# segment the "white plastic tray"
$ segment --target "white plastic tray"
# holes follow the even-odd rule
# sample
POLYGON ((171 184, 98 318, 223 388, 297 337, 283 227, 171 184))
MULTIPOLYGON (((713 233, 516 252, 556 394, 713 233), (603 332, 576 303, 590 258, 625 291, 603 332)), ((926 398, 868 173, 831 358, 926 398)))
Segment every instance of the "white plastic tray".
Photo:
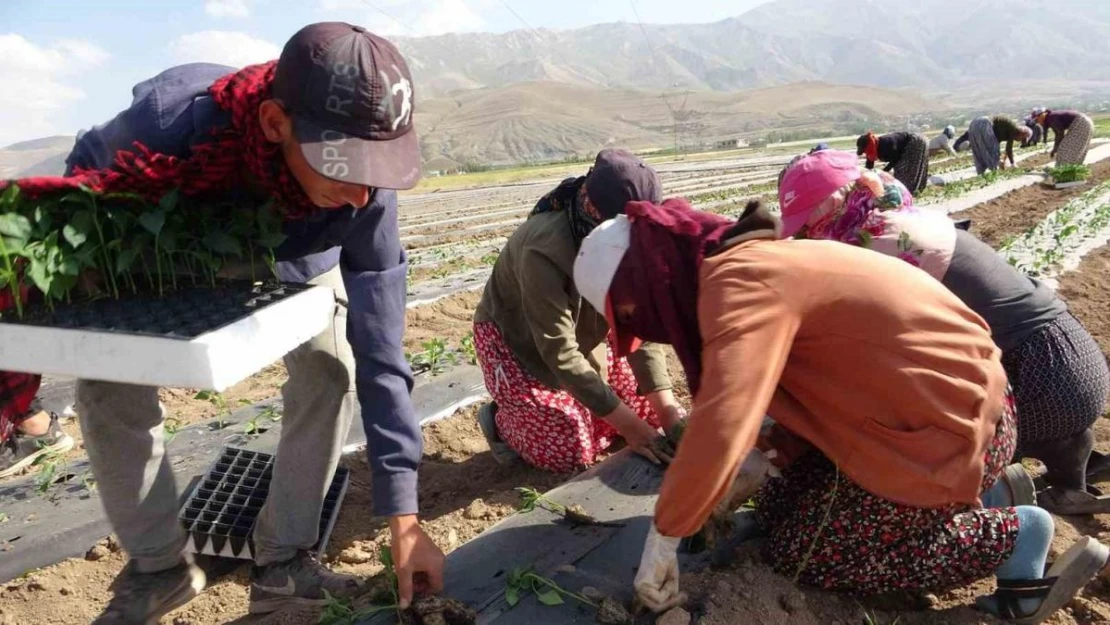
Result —
POLYGON ((332 289, 314 286, 258 310, 226 325, 191 339, 48 327, 0 322, 0 370, 17 371, 156 386, 182 387, 221 391, 257 372, 324 330, 334 314, 335 301, 332 289))
POLYGON ((1055 183, 1054 188, 1058 190, 1072 188, 1076 187, 1081 186, 1088 182, 1085 180, 1081 180, 1079 181, 1068 182, 1062 183, 1055 183))

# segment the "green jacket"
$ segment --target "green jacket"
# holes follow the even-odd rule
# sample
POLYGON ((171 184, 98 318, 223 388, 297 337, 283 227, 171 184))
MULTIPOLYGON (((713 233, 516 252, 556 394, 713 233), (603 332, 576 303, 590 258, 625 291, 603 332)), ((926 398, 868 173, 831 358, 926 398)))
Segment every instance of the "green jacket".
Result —
MULTIPOLYGON (((621 401, 606 382, 606 361, 605 340, 609 331, 606 319, 579 296, 573 282, 573 266, 577 252, 567 217, 561 210, 530 216, 508 240, 495 265, 475 315, 475 322, 494 322, 517 359, 529 373, 549 387, 564 389, 598 416, 609 415, 621 401)), ((628 358, 642 394, 672 388, 662 345, 645 344, 628 358)))

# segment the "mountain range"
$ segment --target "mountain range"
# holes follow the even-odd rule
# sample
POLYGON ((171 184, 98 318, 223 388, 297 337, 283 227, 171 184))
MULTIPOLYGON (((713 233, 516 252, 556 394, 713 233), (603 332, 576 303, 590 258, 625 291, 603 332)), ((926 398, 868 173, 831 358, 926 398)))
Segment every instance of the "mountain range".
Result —
POLYGON ((1106 0, 1070 0, 1048 3, 1038 0, 776 0, 734 18, 708 24, 655 25, 632 22, 602 24, 571 30, 523 29, 502 34, 466 33, 420 38, 396 38, 411 65, 419 94, 429 98, 459 90, 503 86, 528 81, 548 81, 609 88, 732 90, 808 81, 946 91, 965 85, 1044 79, 1074 81, 1110 81, 1110 3, 1106 0))

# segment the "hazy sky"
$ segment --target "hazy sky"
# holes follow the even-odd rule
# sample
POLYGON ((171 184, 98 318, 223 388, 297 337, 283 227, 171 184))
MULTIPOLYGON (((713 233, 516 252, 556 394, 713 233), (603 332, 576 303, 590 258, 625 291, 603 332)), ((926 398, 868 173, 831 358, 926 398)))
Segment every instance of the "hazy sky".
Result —
MULTIPOLYGON (((302 25, 316 21, 337 20, 359 23, 381 34, 428 35, 466 31, 502 32, 525 27, 565 29, 605 22, 636 20, 630 0, 311 0, 11 0, 0 0, 0 127, 0 147, 19 141, 55 134, 69 134, 107 120, 129 103, 132 85, 168 67, 184 62, 208 61, 240 66, 277 57, 283 42, 302 25)), ((647 23, 695 23, 715 21, 740 14, 769 0, 633 0, 640 17, 647 23)))

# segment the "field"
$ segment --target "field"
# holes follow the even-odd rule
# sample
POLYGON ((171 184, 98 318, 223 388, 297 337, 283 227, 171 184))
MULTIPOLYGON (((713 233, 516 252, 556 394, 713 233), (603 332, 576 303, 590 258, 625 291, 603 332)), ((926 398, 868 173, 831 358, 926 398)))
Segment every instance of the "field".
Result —
MULTIPOLYGON (((582 175, 589 164, 579 163, 432 178, 402 197, 401 234, 411 262, 409 306, 405 344, 415 364, 435 370, 471 358, 467 340, 480 290, 501 246, 538 198, 566 175, 582 175)), ((967 156, 934 158, 932 169, 959 182, 929 193, 925 204, 972 220, 972 231, 1034 273, 1057 284, 1070 307, 1110 355, 1109 247, 1110 159, 1094 165, 1089 185, 1063 191, 1044 189, 1028 174, 1048 161, 1045 155, 1030 150, 1014 175, 983 183, 969 181, 967 156), (952 210, 973 194, 983 199, 970 207, 952 210)), ((788 581, 773 574, 748 549, 730 568, 684 577, 684 584, 702 610, 704 623, 824 623, 894 625, 967 625, 998 622, 969 608, 973 596, 990 591, 990 580, 945 594, 860 600, 795 588, 788 581)), ((570 477, 494 463, 474 419, 474 405, 425 428, 425 459, 419 475, 424 526, 444 551, 451 551, 515 512, 518 486, 548 490, 570 477)), ((106 589, 126 560, 107 540, 87 559, 69 560, 0 586, 0 624, 88 622, 109 597, 106 589)), ((762 150, 740 150, 678 159, 663 157, 652 159, 663 179, 666 196, 688 196, 698 208, 733 215, 747 197, 759 196, 774 204, 774 180, 782 165, 805 146, 777 146, 762 150)), ((383 570, 377 554, 389 537, 383 520, 369 515, 369 468, 362 453, 347 456, 343 462, 352 472, 352 483, 325 558, 336 570, 372 576, 383 570)), ((246 617, 247 569, 243 566, 213 581, 206 594, 164 620, 165 625, 268 625, 317 623, 318 615, 312 612, 282 614, 268 618, 246 617)), ((1110 622, 1110 580, 1093 582, 1082 596, 1047 622, 1053 625, 1090 625, 1110 622)), ((286 373, 276 364, 225 393, 228 402, 254 402, 277 395, 286 373)), ((186 390, 165 390, 162 397, 171 417, 180 425, 211 419, 217 408, 186 390)), ((1110 541, 1110 514, 1092 518, 1057 519, 1056 552, 1084 533, 1110 541)), ((1098 425, 1099 448, 1110 451, 1110 420, 1098 425)), ((1110 151, 1102 146, 1091 155, 1108 159, 1110 151)), ((672 374, 680 378, 680 368, 672 361, 672 374)))

